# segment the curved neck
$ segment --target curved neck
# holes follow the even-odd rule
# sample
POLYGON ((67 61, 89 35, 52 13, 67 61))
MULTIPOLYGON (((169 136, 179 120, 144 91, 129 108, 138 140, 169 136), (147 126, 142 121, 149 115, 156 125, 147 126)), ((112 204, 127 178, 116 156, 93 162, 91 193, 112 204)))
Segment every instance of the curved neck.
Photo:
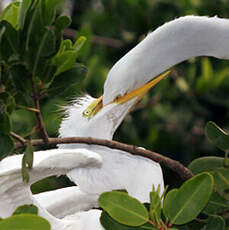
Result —
POLYGON ((103 103, 106 104, 113 100, 119 94, 123 95, 129 91, 138 88, 146 83, 150 80, 164 71, 177 64, 192 57, 201 56, 211 56, 223 59, 229 59, 229 19, 222 19, 215 17, 212 18, 196 16, 186 16, 167 23, 157 29, 146 37, 145 39, 129 52, 114 65, 109 73, 104 86, 104 90, 103 103), (120 90, 120 85, 122 86, 120 90))

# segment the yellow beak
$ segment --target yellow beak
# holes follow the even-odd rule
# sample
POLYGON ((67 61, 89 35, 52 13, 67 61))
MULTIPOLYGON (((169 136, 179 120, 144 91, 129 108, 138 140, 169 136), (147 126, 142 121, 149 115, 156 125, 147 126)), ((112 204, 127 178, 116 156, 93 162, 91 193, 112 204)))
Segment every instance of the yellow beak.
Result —
POLYGON ((119 104, 125 103, 126 102, 138 96, 139 100, 152 88, 156 85, 170 73, 170 70, 156 77, 152 80, 141 87, 134 90, 128 93, 123 96, 119 97, 118 97, 113 101, 119 104))
MULTIPOLYGON (((139 100, 141 100, 148 91, 156 85, 170 73, 171 71, 169 70, 155 78, 141 87, 134 90, 122 96, 118 96, 110 103, 115 103, 122 104, 136 97, 138 97, 138 98, 134 104, 133 106, 135 106, 139 100)), ((101 96, 88 106, 86 110, 83 111, 83 116, 88 118, 89 119, 90 119, 98 113, 102 108, 103 107, 102 102, 102 96, 101 96)))

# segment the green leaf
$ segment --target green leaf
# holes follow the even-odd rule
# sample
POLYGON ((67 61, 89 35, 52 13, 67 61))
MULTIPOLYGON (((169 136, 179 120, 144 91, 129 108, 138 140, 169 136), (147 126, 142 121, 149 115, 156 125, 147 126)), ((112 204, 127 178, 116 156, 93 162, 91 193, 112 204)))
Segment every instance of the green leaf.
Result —
POLYGON ((203 172, 208 172, 212 171, 216 169, 224 166, 224 158, 219 157, 215 157, 209 156, 208 157, 204 157, 198 158, 194 160, 189 164, 188 168, 195 174, 197 174, 203 172))
POLYGON ((108 212, 110 216, 120 223, 123 224, 130 226, 138 226, 143 224, 146 223, 149 217, 148 212, 144 205, 142 204, 137 200, 131 197, 127 194, 122 192, 114 191, 110 192, 106 192, 100 195, 99 199, 98 201, 100 206, 107 212, 108 212))
POLYGON ((27 30, 26 39, 25 45, 27 53, 30 49, 30 47, 36 46, 37 45, 37 41, 39 38, 39 42, 40 44, 40 36, 44 35, 41 31, 43 30, 42 17, 41 12, 39 8, 40 7, 36 7, 34 11, 33 10, 32 15, 30 19, 29 25, 27 30), (37 37, 38 35, 39 37, 37 37))
POLYGON ((63 16, 60 16, 56 19, 55 24, 55 25, 57 32, 59 32, 68 27, 71 23, 71 18, 67 17, 69 16, 61 15, 63 16))
POLYGON ((11 137, 8 135, 1 133, 0 134, 0 159, 2 159, 6 156, 11 152, 12 152, 12 151, 14 147, 14 143, 11 137))
POLYGON ((205 131, 207 136, 209 139, 211 141, 219 148, 224 151, 225 151, 229 150, 229 134, 224 131, 213 122, 211 121, 207 123, 205 131))
POLYGON ((55 77, 56 76, 68 70, 69 70, 74 67, 76 58, 77 56, 77 52, 73 51, 66 51, 57 58, 56 59, 56 64, 58 68, 57 69, 55 73, 55 77))
POLYGON ((10 133, 11 129, 11 124, 9 116, 1 107, 2 107, 4 106, 0 106, 0 132, 7 135, 8 134, 10 133))
POLYGON ((28 183, 30 178, 27 166, 26 167, 25 153, 22 160, 22 169, 21 170, 23 182, 24 180, 27 184, 28 183))
POLYGON ((43 12, 43 16, 44 26, 50 25, 54 22, 56 15, 56 11, 57 9, 60 5, 61 3, 62 5, 65 0, 44 0, 45 6, 44 4, 43 12))
POLYGON ((210 216, 207 221, 207 224, 200 230, 224 230, 225 228, 225 224, 224 219, 220 216, 210 216))
POLYGON ((28 169, 31 169, 33 164, 33 147, 30 142, 29 144, 28 142, 28 146, 27 144, 26 150, 23 156, 22 163, 22 172, 21 170, 23 181, 24 181, 28 183, 30 178, 29 174, 28 169))
POLYGON ((167 201, 165 201, 164 206, 166 210, 165 213, 170 222, 174 224, 181 225, 191 221, 196 218, 196 217, 206 205, 208 202, 210 197, 213 190, 214 181, 212 176, 208 173, 202 173, 197 175, 185 182, 177 192, 173 192, 173 194, 168 197, 166 196, 167 201), (167 204, 170 207, 166 207, 167 204))
POLYGON ((24 157, 23 158, 27 167, 30 169, 32 168, 33 164, 33 147, 31 143, 29 142, 27 145, 26 150, 24 154, 24 157))
MULTIPOLYGON (((15 65, 11 67, 9 71, 11 79, 13 80, 14 84, 17 88, 17 91, 21 91, 21 93, 27 93, 27 94, 31 93, 31 84, 29 76, 29 72, 26 69, 24 65, 15 65)), ((13 88, 12 90, 14 90, 13 88)), ((11 93, 13 93, 12 91, 11 93)))
POLYGON ((150 212, 149 212, 151 220, 155 223, 159 223, 159 222, 161 218, 161 206, 162 200, 159 194, 160 190, 160 186, 159 185, 156 191, 154 186, 153 185, 153 190, 154 191, 150 192, 150 212))
POLYGON ((85 67, 76 63, 73 68, 63 73, 62 73, 57 77, 52 79, 47 86, 48 89, 49 87, 49 95, 50 93, 54 96, 68 92, 76 92, 77 88, 79 91, 80 85, 80 81, 82 81, 86 75, 87 72, 85 67), (63 88, 63 85, 68 85, 68 87, 63 88), (72 88, 73 90, 70 89, 72 88))
POLYGON ((100 218, 100 221, 103 227, 107 230, 157 230, 151 224, 147 223, 146 223, 143 225, 135 227, 131 226, 124 225, 119 223, 112 218, 107 212, 103 211, 100 218))
POLYGON ((212 172, 212 174, 214 177, 215 187, 218 192, 226 199, 229 199, 229 169, 227 168, 220 168, 212 172))
POLYGON ((171 206, 175 203, 174 202, 176 195, 177 197, 178 189, 173 189, 169 191, 166 196, 164 200, 163 208, 163 212, 166 217, 168 217, 170 212, 172 211, 169 211, 173 209, 173 206, 171 206))
POLYGON ((86 37, 82 36, 80 36, 75 42, 73 46, 74 50, 78 52, 82 47, 86 41, 86 37))
POLYGON ((15 106, 15 100, 13 96, 11 95, 9 95, 7 101, 7 111, 10 115, 12 113, 15 108, 16 104, 15 106))
POLYGON ((48 56, 52 54, 55 50, 55 40, 54 33, 52 31, 48 30, 46 30, 43 35, 40 41, 39 47, 37 47, 37 52, 35 58, 33 69, 33 74, 36 75, 36 71, 38 66, 39 60, 41 56, 48 56))
POLYGON ((33 214, 38 215, 38 208, 35 206, 31 204, 32 205, 24 205, 20 206, 14 211, 13 215, 26 214, 33 214))
POLYGON ((203 212, 208 215, 224 213, 222 212, 229 210, 229 201, 225 199, 222 198, 218 193, 214 191, 207 205, 204 209, 203 212))
POLYGON ((51 228, 51 227, 48 221, 41 217, 36 215, 30 214, 20 214, 22 215, 17 215, 9 217, 5 219, 0 222, 0 230, 41 230, 50 230, 51 228))
POLYGON ((19 34, 11 24, 6 21, 2 21, 0 25, 1 26, 5 28, 5 30, 4 34, 2 38, 1 45, 1 54, 4 60, 8 61, 8 60, 12 55, 14 56, 18 54, 19 46, 19 34))
POLYGON ((18 12, 19 6, 19 2, 15 2, 10 4, 4 9, 5 10, 1 13, 0 18, 0 20, 3 20, 8 21, 16 30, 17 24, 18 12))
POLYGON ((31 6, 32 2, 32 0, 23 0, 21 4, 20 4, 18 16, 18 25, 21 30, 24 26, 25 21, 26 17, 26 15, 28 11, 31 6))

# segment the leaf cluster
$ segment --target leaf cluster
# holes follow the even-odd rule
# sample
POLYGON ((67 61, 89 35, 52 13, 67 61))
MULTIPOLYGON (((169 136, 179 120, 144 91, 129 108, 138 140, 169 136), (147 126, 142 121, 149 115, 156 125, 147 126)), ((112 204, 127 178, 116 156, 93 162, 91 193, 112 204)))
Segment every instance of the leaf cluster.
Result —
POLYGON ((50 96, 64 91, 63 86, 64 81, 66 84, 74 82, 76 84, 81 78, 82 74, 80 73, 82 68, 76 61, 78 53, 85 41, 85 37, 81 37, 73 43, 72 40, 63 40, 63 30, 70 25, 71 19, 64 15, 59 15, 58 10, 65 1, 57 0, 24 0, 21 2, 12 2, 0 15, 0 147, 0 159, 12 152, 14 144, 10 134, 13 129, 11 118, 11 114, 16 110, 23 109, 40 114, 39 105, 35 103, 46 96, 50 96))
POLYGON ((101 223, 106 230, 112 230, 117 229, 122 230, 153 229, 151 230, 183 229, 202 230, 207 229, 224 230, 226 225, 224 219, 219 214, 206 212, 211 201, 212 196, 214 196, 214 178, 210 173, 204 172, 199 174, 198 174, 184 183, 179 189, 172 189, 165 195, 160 196, 159 193, 160 189, 155 190, 154 187, 150 195, 150 204, 142 204, 137 200, 129 196, 127 193, 116 191, 107 192, 102 194, 99 199, 99 204, 104 210, 100 218, 101 223))

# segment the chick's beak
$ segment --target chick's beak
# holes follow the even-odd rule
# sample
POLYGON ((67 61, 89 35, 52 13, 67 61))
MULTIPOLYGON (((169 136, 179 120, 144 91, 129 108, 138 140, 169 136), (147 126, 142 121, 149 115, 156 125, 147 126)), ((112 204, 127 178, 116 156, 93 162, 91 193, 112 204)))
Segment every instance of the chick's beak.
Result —
MULTIPOLYGON (((155 86, 170 73, 170 70, 156 77, 152 80, 144 85, 136 89, 129 92, 122 96, 118 96, 109 104, 113 103, 122 104, 129 101, 134 98, 136 98, 136 100, 134 104, 131 108, 130 110, 140 101, 149 90, 155 86)), ((88 118, 89 119, 90 119, 96 115, 103 107, 103 105, 102 101, 103 97, 101 96, 88 106, 83 112, 83 116, 88 118)))

